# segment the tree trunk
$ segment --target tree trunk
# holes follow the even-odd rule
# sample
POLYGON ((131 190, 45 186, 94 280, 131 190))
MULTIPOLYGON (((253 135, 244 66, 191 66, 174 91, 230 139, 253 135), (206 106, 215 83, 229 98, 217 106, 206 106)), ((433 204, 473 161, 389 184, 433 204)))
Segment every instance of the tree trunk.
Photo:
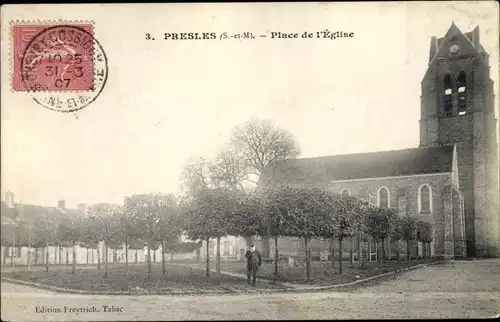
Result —
POLYGON ((61 259, 62 255, 62 249, 60 245, 58 247, 59 255, 58 260, 58 264, 61 264, 62 262, 62 257, 61 259))
POLYGON ((55 246, 54 249, 54 264, 56 264, 57 258, 57 246, 55 246))
POLYGON ((415 248, 416 252, 416 260, 417 264, 419 260, 419 248, 418 250, 419 246, 418 248, 419 244, 419 242, 417 239, 415 248))
POLYGON ((34 265, 37 265, 38 263, 38 250, 39 248, 37 247, 39 246, 35 247, 35 256, 34 265))
POLYGON ((88 266, 89 262, 89 249, 90 248, 86 247, 86 263, 88 266))
POLYGON ((334 258, 335 254, 334 247, 334 237, 332 237, 330 241, 330 252, 332 257, 331 259, 331 263, 333 269, 334 266, 334 261, 335 263, 334 258))
POLYGON ((12 246, 11 259, 10 257, 11 263, 11 267, 13 267, 13 261, 15 253, 15 234, 12 235, 13 239, 12 246))
POLYGON ((107 278, 108 274, 108 246, 106 242, 104 244, 104 254, 103 254, 105 262, 105 269, 104 278, 107 278))
POLYGON ((162 275, 165 275, 165 255, 164 246, 164 242, 162 239, 161 243, 162 253, 162 275))
POLYGON ((268 235, 266 236, 262 236, 262 243, 263 249, 262 254, 263 260, 269 260, 270 256, 270 247, 269 226, 268 228, 268 235))
POLYGON ((310 253, 309 246, 309 239, 308 237, 304 237, 305 256, 306 258, 306 269, 307 281, 310 281, 311 273, 310 262, 310 258, 309 251, 310 253))
POLYGON ((274 275, 277 276, 278 276, 278 272, 279 258, 278 241, 278 237, 274 237, 275 245, 275 262, 274 275))
POLYGON ((151 275, 151 256, 150 247, 150 243, 148 243, 147 250, 147 255, 148 259, 147 257, 148 273, 148 279, 150 279, 151 275))
POLYGON ((382 253, 382 260, 384 264, 386 263, 386 259, 385 246, 385 239, 383 238, 381 239, 382 253))
POLYGON ((354 254, 353 247, 353 240, 354 240, 352 236, 350 238, 350 250, 349 248, 350 256, 350 267, 353 267, 353 252, 354 254))
MULTIPOLYGON (((377 262, 379 265, 381 261, 380 259, 381 255, 380 257, 380 243, 377 241, 375 241, 375 246, 376 252, 377 262)), ((383 245, 382 246, 383 248, 383 245)))
POLYGON ((426 243, 422 243, 423 257, 424 261, 425 260, 427 256, 426 256, 427 254, 426 243))
POLYGON ((357 256, 358 266, 359 268, 363 267, 361 265, 362 262, 361 257, 362 256, 361 251, 361 234, 358 234, 357 239, 357 256))
POLYGON ((220 282, 220 237, 217 237, 216 244, 217 251, 216 254, 216 272, 217 284, 221 283, 220 282))
POLYGON ((46 246, 46 250, 45 254, 46 258, 45 263, 45 271, 48 272, 49 270, 49 254, 48 250, 49 244, 47 241, 46 246))
POLYGON ((125 240, 125 272, 128 272, 128 242, 129 241, 125 240))
POLYGON ((363 236, 360 240, 362 244, 361 251, 361 267, 363 268, 365 266, 366 262, 366 257, 367 249, 366 251, 367 245, 366 240, 363 238, 366 236, 363 236))
POLYGON ((76 254, 75 243, 73 243, 73 248, 72 246, 73 253, 72 251, 73 255, 73 259, 72 263, 73 261, 72 270, 72 274, 75 274, 76 270, 76 254))
POLYGON ((411 262, 410 246, 410 240, 407 240, 406 242, 407 250, 406 248, 407 256, 407 261, 410 262, 411 262))
POLYGON ((98 262, 97 269, 100 270, 101 268, 101 260, 99 248, 99 242, 97 245, 97 258, 98 262))
POLYGON ((206 240, 207 245, 206 248, 206 277, 208 277, 210 276, 210 272, 209 257, 209 245, 210 239, 208 236, 206 240))
POLYGON ((27 258, 27 262, 26 264, 29 269, 30 265, 30 261, 31 257, 30 259, 31 255, 30 253, 31 247, 31 245, 28 245, 27 258))
POLYGON ((342 243, 343 239, 341 236, 339 239, 339 274, 342 274, 342 256, 343 258, 342 243))

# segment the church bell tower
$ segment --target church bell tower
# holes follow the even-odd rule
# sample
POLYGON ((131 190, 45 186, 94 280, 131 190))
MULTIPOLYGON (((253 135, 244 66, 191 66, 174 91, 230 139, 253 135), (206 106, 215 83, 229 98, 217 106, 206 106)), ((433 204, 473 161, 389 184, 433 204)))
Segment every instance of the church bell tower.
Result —
POLYGON ((470 32, 462 33, 453 22, 446 35, 441 38, 432 37, 430 45, 429 66, 422 82, 420 131, 420 147, 449 145, 453 144, 457 147, 459 182, 459 189, 463 195, 467 251, 468 256, 487 257, 500 255, 499 162, 498 158, 497 125, 494 100, 493 82, 490 78, 489 56, 480 43, 479 26, 470 32))

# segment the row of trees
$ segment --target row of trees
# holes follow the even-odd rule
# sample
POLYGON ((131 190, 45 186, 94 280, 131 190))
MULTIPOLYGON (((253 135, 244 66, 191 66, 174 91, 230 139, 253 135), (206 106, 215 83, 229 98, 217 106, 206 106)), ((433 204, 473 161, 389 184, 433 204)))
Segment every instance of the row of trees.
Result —
MULTIPOLYGON (((186 224, 184 230, 190 238, 207 240, 207 244, 211 238, 217 239, 217 250, 220 243, 220 238, 229 235, 248 237, 259 235, 274 238, 276 245, 275 259, 279 258, 278 237, 300 237, 304 242, 307 278, 310 278, 311 253, 309 247, 312 238, 318 238, 332 241, 336 239, 339 243, 339 273, 342 274, 342 243, 345 239, 356 237, 360 242, 358 247, 365 250, 370 239, 374 239, 383 245, 389 237, 393 241, 407 241, 407 259, 411 261, 410 248, 411 241, 419 240, 426 244, 432 242, 432 227, 430 223, 419 221, 413 216, 398 216, 393 209, 369 207, 366 202, 356 197, 337 195, 321 188, 292 185, 281 185, 254 191, 243 192, 220 188, 214 189, 207 189, 181 206, 186 224)), ((219 272, 220 253, 217 253, 216 266, 219 272)), ((278 274, 278 260, 275 260, 275 274, 278 274)), ((384 247, 382 247, 382 257, 385 262, 386 256, 384 247)), ((209 259, 207 255, 207 276, 209 273, 209 259)), ((364 256, 359 265, 364 265, 364 256)), ((359 249, 358 254, 367 253, 359 249)))

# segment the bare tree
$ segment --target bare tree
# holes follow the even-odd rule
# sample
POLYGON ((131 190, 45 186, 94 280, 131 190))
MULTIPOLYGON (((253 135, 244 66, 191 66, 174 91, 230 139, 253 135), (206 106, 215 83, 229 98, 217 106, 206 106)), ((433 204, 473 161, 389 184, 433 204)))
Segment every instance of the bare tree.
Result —
MULTIPOLYGON (((291 133, 276 126, 269 120, 262 120, 252 119, 235 129, 231 140, 231 144, 235 151, 242 156, 245 163, 247 175, 245 179, 251 182, 257 183, 250 178, 255 177, 260 178, 263 172, 269 168, 273 169, 272 174, 273 180, 275 172, 274 170, 277 162, 284 159, 293 158, 300 154, 300 150, 291 133)), ((270 258, 270 249, 269 238, 271 227, 268 227, 268 232, 263 238, 263 256, 266 260, 270 258)))
POLYGON ((248 170, 247 163, 243 157, 235 152, 234 149, 227 149, 219 152, 214 161, 209 164, 209 173, 211 181, 216 187, 223 187, 231 189, 245 191, 243 184, 248 175, 248 170))
POLYGON ((236 152, 240 153, 248 168, 248 174, 252 174, 260 177, 264 170, 275 165, 277 161, 295 157, 301 153, 291 133, 277 127, 269 120, 259 120, 253 119, 240 126, 235 128, 231 141, 231 144, 234 148, 236 152))
POLYGON ((181 186, 188 196, 195 196, 201 191, 211 188, 210 173, 211 163, 203 157, 198 158, 191 158, 186 165, 183 170, 181 177, 182 184, 181 186))

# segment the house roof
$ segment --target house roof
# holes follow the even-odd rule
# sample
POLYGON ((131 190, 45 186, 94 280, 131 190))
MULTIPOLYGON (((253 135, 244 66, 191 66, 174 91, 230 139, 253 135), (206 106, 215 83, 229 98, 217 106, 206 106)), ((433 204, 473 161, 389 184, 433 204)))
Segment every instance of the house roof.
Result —
MULTIPOLYGON (((281 161, 277 163, 274 176, 278 182, 303 183, 315 184, 340 180, 399 176, 451 172, 453 162, 453 146, 443 146, 441 147, 415 148, 399 150, 327 156, 313 158, 291 159, 281 161)), ((263 174, 260 182, 263 183, 272 178, 272 169, 267 169, 263 174)))
POLYGON ((55 221, 58 221, 64 218, 77 218, 83 215, 79 210, 73 209, 61 209, 57 207, 48 207, 36 205, 22 204, 14 204, 13 207, 8 207, 6 203, 2 201, 1 210, 1 219, 2 225, 7 224, 13 224, 32 225, 36 223, 37 217, 43 216, 55 221))

